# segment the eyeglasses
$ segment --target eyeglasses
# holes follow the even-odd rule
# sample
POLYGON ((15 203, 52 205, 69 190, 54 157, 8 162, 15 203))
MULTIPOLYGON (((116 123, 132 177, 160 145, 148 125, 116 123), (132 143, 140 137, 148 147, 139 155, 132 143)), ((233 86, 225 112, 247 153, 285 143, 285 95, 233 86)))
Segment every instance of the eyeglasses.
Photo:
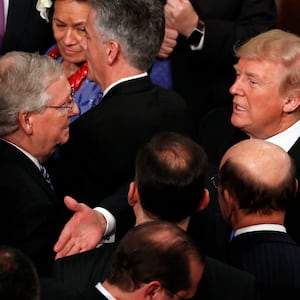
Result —
POLYGON ((218 189, 219 183, 219 178, 218 174, 215 174, 215 175, 210 178, 210 179, 212 182, 215 188, 218 189))
POLYGON ((69 100, 67 100, 64 104, 60 105, 47 105, 46 108, 52 108, 64 110, 68 109, 68 112, 72 112, 73 108, 75 104, 74 91, 72 87, 70 96, 69 100))

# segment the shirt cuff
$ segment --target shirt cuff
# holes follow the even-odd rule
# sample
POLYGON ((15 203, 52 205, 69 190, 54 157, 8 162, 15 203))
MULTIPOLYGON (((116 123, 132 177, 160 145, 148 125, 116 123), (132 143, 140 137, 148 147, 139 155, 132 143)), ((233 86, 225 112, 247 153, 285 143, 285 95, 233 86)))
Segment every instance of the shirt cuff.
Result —
POLYGON ((194 51, 195 51, 199 50, 198 51, 203 49, 204 39, 205 31, 204 29, 203 34, 200 40, 198 45, 196 46, 190 45, 190 49, 194 51))
POLYGON ((106 229, 104 233, 104 238, 108 237, 114 234, 116 229, 116 220, 114 216, 107 210, 104 208, 100 207, 96 207, 93 209, 102 214, 106 221, 106 229))

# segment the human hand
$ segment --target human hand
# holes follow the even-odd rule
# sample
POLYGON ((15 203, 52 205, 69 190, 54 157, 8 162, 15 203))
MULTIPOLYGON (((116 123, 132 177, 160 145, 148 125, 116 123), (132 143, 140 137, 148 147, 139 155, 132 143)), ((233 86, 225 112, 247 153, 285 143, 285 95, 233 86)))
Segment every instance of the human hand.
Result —
POLYGON ((71 210, 75 212, 70 219, 65 225, 60 235, 58 240, 54 246, 54 250, 56 253, 56 259, 82 252, 95 248, 98 245, 102 238, 106 228, 106 221, 102 214, 94 210, 83 203, 79 203, 74 199, 68 196, 64 198, 65 205, 71 210))
POLYGON ((196 26, 199 19, 199 17, 193 7, 189 0, 168 0, 164 8, 165 18, 167 27, 170 27, 178 31, 182 36, 188 37, 196 26))
POLYGON ((160 50, 158 54, 158 57, 162 58, 166 58, 171 54, 177 43, 178 32, 176 30, 166 27, 165 29, 165 33, 163 42, 160 50))

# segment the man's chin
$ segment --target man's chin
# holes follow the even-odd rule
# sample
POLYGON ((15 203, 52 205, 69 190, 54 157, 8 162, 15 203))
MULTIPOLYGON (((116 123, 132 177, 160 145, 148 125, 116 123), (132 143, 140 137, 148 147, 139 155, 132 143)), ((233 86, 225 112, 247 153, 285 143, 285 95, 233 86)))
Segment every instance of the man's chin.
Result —
POLYGON ((240 117, 242 116, 236 115, 234 112, 231 116, 231 124, 236 127, 239 128, 243 127, 243 118, 240 117))

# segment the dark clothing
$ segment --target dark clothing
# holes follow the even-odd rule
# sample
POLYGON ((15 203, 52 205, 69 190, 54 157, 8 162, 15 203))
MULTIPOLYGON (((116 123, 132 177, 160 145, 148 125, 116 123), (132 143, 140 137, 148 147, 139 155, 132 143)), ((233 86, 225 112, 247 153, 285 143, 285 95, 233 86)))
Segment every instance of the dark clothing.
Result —
POLYGON ((256 277, 258 283, 262 289, 262 299, 289 299, 290 294, 299 297, 300 285, 300 246, 295 243, 287 233, 274 231, 256 231, 241 234, 233 238, 228 247, 228 253, 227 262, 238 268, 248 271, 256 277))
POLYGON ((40 13, 36 9, 37 0, 10 0, 9 4, 5 36, 4 37, 2 50, 0 50, 0 54, 3 54, 9 51, 13 51, 38 52, 42 54, 54 43, 54 39, 52 30, 51 23, 41 18, 40 13))
POLYGON ((40 275, 49 275, 52 271, 52 265, 54 261, 54 254, 53 247, 65 222, 68 218, 67 213, 63 205, 63 201, 58 199, 55 193, 51 188, 36 165, 23 153, 17 148, 0 139, 0 183, 1 199, 0 222, 0 244, 5 244, 19 248, 28 256, 32 259, 35 264, 40 275))
POLYGON ((212 300, 220 300, 218 299, 227 300, 255 300, 260 299, 260 291, 255 278, 253 275, 245 271, 236 268, 217 260, 210 257, 206 257, 205 268, 196 293, 192 299, 195 300, 207 299, 212 300))
MULTIPOLYGON (((135 156, 140 146, 149 140, 153 134, 162 131, 173 131, 195 137, 195 132, 189 112, 183 99, 174 92, 163 89, 153 85, 148 76, 123 82, 112 88, 97 106, 91 109, 81 116, 70 125, 70 139, 61 149, 61 156, 54 174, 59 192, 63 195, 70 195, 80 202, 84 202, 91 206, 98 205, 102 206, 101 200, 113 193, 123 184, 133 179, 134 173, 135 156)), ((115 210, 128 205, 126 200, 123 204, 117 203, 109 203, 110 207, 105 207, 115 215, 115 210)))

